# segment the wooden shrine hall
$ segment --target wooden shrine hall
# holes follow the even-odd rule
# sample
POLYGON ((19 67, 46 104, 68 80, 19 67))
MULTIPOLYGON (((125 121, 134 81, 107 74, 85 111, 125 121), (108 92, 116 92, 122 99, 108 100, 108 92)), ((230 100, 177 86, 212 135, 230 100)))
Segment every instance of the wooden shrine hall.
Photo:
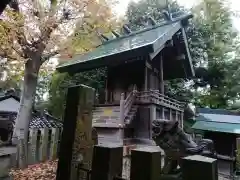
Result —
POLYGON ((105 86, 104 101, 99 101, 94 105, 92 126, 96 128, 98 133, 98 143, 111 143, 124 145, 135 144, 144 144, 145 140, 151 140, 151 124, 152 120, 157 119, 174 120, 179 121, 180 126, 183 127, 183 118, 184 104, 176 100, 164 95, 164 80, 180 78, 190 78, 194 76, 192 61, 189 51, 185 29, 192 15, 182 15, 182 16, 157 24, 153 23, 152 26, 136 32, 129 31, 124 35, 108 40, 92 51, 80 56, 76 56, 71 60, 58 66, 57 69, 60 72, 67 72, 72 75, 81 72, 103 67, 107 67, 107 77, 105 81, 105 86))

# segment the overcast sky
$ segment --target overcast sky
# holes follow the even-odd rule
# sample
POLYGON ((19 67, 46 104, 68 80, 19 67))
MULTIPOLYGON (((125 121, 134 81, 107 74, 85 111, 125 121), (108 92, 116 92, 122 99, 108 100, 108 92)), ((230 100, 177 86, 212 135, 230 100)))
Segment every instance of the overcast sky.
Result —
MULTIPOLYGON (((124 15, 125 12, 129 3, 131 0, 119 0, 119 2, 116 8, 117 13, 120 15, 124 15)), ((195 4, 199 2, 201 0, 177 0, 179 4, 184 6, 188 8, 190 8, 195 4)), ((233 11, 240 12, 240 0, 228 0, 229 5, 233 11)), ((233 21, 234 25, 240 32, 240 17, 233 17, 233 21)), ((135 1, 136 2, 140 0, 132 0, 135 1)))

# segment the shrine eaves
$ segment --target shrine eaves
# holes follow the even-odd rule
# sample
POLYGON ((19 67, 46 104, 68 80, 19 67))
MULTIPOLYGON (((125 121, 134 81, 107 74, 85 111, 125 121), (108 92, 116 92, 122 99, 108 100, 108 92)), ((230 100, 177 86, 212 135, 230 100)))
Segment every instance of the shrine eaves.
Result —
POLYGON ((150 61, 161 53, 164 55, 164 68, 166 75, 167 79, 180 78, 185 78, 194 76, 194 72, 191 58, 188 46, 185 28, 189 19, 193 16, 188 14, 173 19, 170 21, 165 21, 161 23, 152 26, 136 32, 131 32, 111 40, 108 40, 98 47, 87 53, 82 55, 77 55, 67 62, 59 65, 56 69, 60 72, 66 72, 73 74, 101 67, 106 67, 126 63, 130 61, 141 60, 148 60, 150 61))

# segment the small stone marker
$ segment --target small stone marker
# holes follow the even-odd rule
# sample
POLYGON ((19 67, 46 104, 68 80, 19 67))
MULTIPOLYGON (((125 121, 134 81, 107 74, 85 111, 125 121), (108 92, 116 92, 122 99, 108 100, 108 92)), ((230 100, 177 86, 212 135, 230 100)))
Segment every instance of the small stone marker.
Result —
POLYGON ((131 166, 130 179, 133 180, 159 180, 161 172, 161 152, 160 150, 155 148, 156 147, 142 147, 144 148, 140 148, 132 150, 131 155, 131 166))
POLYGON ((182 176, 184 180, 218 180, 218 171, 217 160, 215 159, 202 156, 198 155, 192 155, 194 156, 189 156, 182 159, 182 176))
POLYGON ((92 169, 91 180, 112 180, 116 177, 118 176, 121 177, 122 173, 123 152, 123 148, 122 146, 114 145, 96 145, 98 146, 94 146, 93 157, 92 165, 92 169))

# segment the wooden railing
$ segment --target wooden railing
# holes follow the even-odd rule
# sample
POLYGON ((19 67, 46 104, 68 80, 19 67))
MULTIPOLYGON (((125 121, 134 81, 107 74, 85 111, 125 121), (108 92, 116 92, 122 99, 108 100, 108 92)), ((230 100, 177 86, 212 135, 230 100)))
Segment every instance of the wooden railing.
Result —
POLYGON ((183 110, 184 105, 183 103, 172 98, 166 96, 162 94, 157 90, 142 91, 138 91, 134 90, 128 95, 126 99, 124 99, 124 93, 121 94, 120 107, 120 118, 122 122, 120 123, 124 124, 124 121, 131 109, 133 104, 136 102, 141 103, 153 103, 161 105, 180 110, 181 109, 183 110))
POLYGON ((124 93, 121 94, 120 107, 120 118, 123 124, 124 122, 124 121, 131 109, 136 97, 136 92, 138 91, 134 90, 126 97, 128 98, 124 99, 124 93))
POLYGON ((174 99, 168 97, 158 92, 158 90, 152 90, 148 91, 143 91, 137 92, 136 99, 137 97, 137 101, 139 101, 141 103, 153 103, 167 105, 167 106, 179 109, 182 109, 184 106, 185 105, 181 102, 174 99))

